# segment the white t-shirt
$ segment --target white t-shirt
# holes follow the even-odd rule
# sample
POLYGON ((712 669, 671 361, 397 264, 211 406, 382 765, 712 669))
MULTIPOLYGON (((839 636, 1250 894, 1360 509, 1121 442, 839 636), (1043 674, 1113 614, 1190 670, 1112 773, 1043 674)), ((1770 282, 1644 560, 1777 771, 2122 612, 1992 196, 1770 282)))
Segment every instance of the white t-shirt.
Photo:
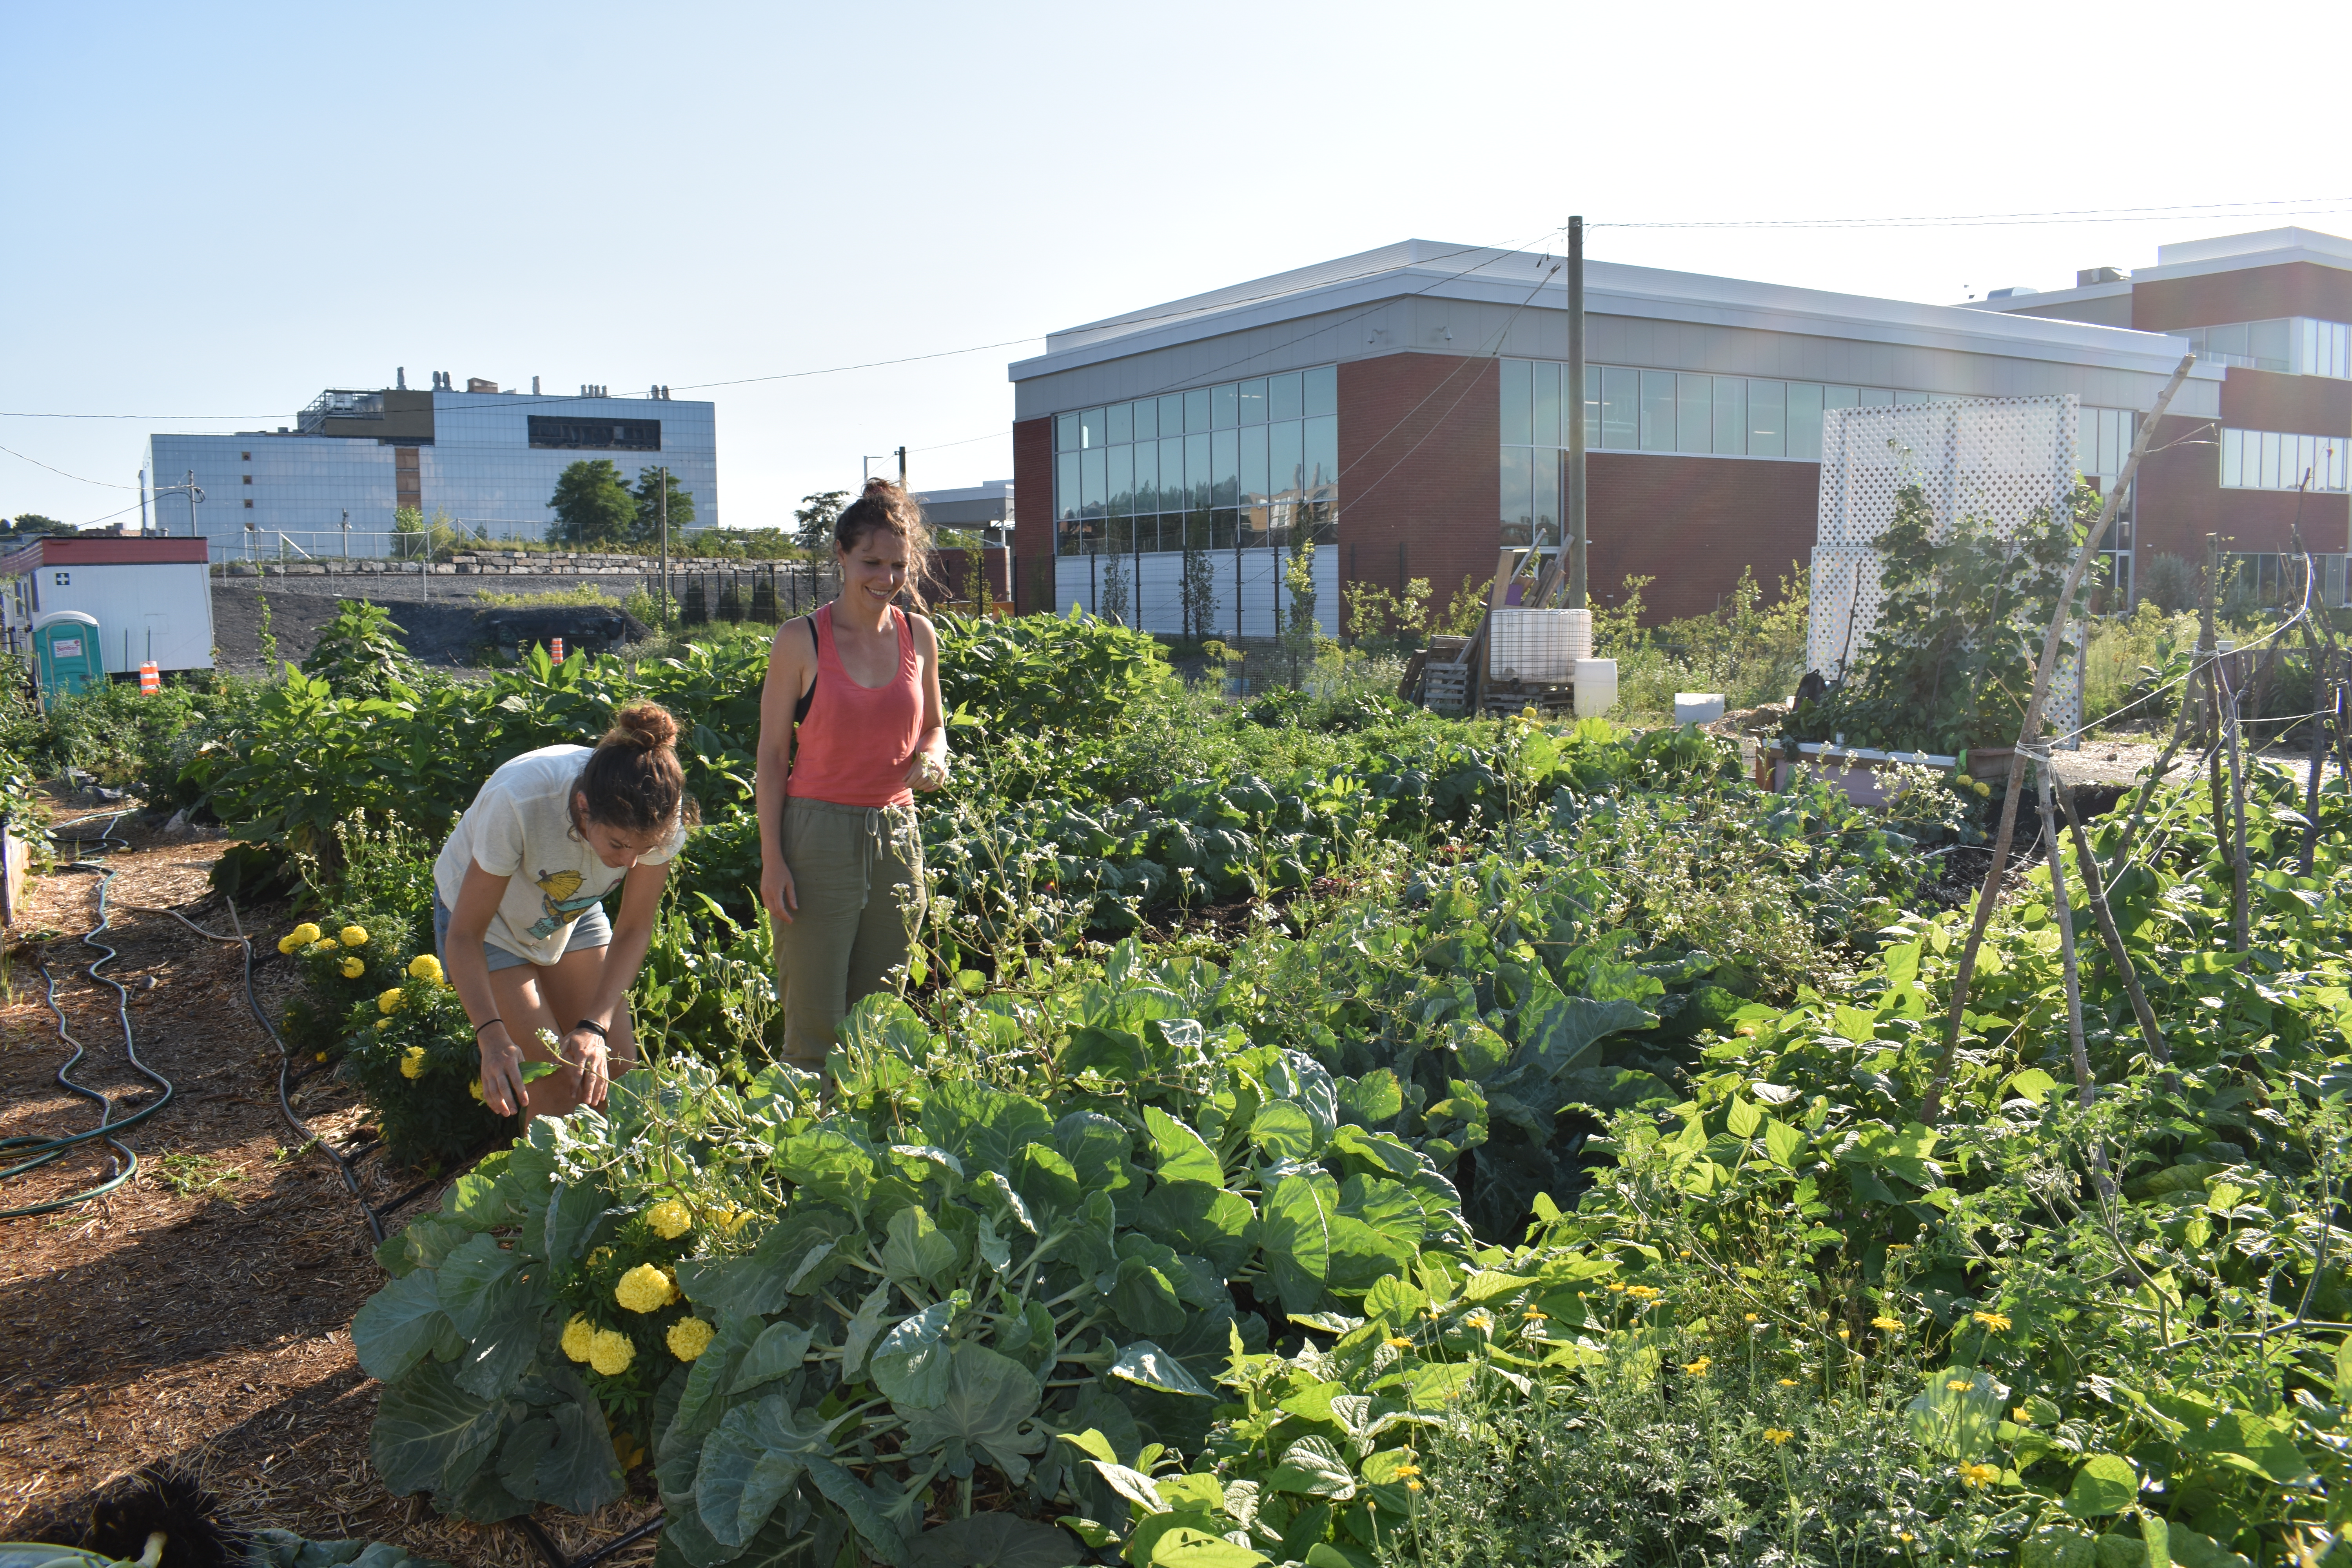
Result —
MULTIPOLYGON (((444 906, 455 911, 467 870, 477 862, 488 872, 510 878, 486 934, 490 943, 541 967, 560 962, 575 920, 626 876, 626 869, 606 867, 590 844, 572 831, 569 805, 592 748, 566 743, 523 753, 504 763, 486 781, 436 860, 435 887, 444 906)), ((677 826, 657 847, 639 858, 642 864, 662 864, 672 858, 684 843, 683 826, 677 826)))

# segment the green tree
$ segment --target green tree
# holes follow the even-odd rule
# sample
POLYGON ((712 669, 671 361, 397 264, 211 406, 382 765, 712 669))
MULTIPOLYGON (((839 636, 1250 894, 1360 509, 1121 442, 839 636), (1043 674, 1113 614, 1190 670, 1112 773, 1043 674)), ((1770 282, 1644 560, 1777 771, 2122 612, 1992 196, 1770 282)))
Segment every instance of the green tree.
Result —
POLYGON ((817 551, 830 550, 835 525, 849 496, 845 489, 803 496, 803 506, 795 509, 795 542, 803 549, 817 551))
MULTIPOLYGON (((635 492, 635 539, 656 549, 662 539, 661 495, 665 474, 658 467, 642 468, 635 492)), ((692 493, 684 489, 674 471, 666 475, 668 496, 667 524, 673 550, 685 529, 694 521, 695 510, 692 493)))
POLYGON ((639 504, 613 460, 602 458, 572 462, 558 478, 549 507, 556 513, 556 523, 550 532, 550 541, 575 544, 600 545, 627 542, 635 528, 639 504))
POLYGON ((21 535, 51 535, 74 533, 80 531, 72 526, 37 513, 25 513, 8 521, 5 525, 6 531, 21 535))

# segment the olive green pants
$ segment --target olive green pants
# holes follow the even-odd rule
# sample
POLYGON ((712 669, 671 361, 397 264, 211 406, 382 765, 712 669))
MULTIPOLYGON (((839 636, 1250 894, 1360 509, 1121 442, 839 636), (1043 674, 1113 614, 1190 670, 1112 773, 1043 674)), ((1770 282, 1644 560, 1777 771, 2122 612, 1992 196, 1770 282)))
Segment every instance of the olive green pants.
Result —
POLYGON ((888 976, 908 958, 910 934, 919 924, 926 897, 917 820, 912 805, 872 809, 788 797, 782 816, 782 849, 797 903, 791 921, 773 921, 787 1060, 804 1070, 821 1071, 841 1020, 856 999, 892 987, 888 976))

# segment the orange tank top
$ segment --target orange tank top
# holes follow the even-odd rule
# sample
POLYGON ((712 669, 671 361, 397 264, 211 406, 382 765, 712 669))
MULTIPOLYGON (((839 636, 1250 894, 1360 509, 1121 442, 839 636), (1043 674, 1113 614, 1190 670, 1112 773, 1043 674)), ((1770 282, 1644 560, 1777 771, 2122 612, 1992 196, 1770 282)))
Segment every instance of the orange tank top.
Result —
POLYGON ((818 674, 807 716, 797 724, 793 764, 786 784, 787 796, 868 808, 905 805, 914 798, 905 778, 922 731, 923 707, 918 655, 906 614, 892 605, 900 658, 893 679, 879 688, 863 687, 851 679, 839 658, 834 636, 830 604, 814 614, 818 652, 818 674))

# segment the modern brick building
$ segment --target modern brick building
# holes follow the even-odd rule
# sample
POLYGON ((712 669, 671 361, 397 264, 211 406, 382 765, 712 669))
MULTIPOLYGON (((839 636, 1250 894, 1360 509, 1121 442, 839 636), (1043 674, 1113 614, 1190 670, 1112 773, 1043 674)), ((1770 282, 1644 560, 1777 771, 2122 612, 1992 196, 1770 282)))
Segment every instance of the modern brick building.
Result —
MULTIPOLYGON (((1316 540, 1317 619, 1337 630, 1342 582, 1400 589, 1409 578, 1429 578, 1442 602, 1467 577, 1483 582, 1506 542, 1559 548, 1569 390, 1563 258, 1412 240, 1053 333, 1043 355, 1013 364, 1015 489, 1034 500, 1017 519, 1018 591, 1024 609, 1126 597, 1152 631, 1182 630, 1181 581, 1189 546, 1207 631, 1257 637, 1275 631, 1282 546, 1303 534, 1316 540)), ((2117 474, 2136 426, 2190 343, 2150 330, 2238 324, 2290 319, 2301 359, 2280 370, 2200 362, 2173 405, 2163 439, 2214 426, 2220 446, 2179 445, 2154 461, 2116 540, 2118 588, 2129 594, 2134 552, 2184 549, 2211 517, 2240 530, 2243 549, 2277 550, 2295 498, 2251 490, 2243 475, 2284 472, 2264 434, 2312 437, 2288 455, 2316 468, 2303 525, 2343 592, 2346 405, 2341 323, 2352 316, 2352 244, 2303 236, 2292 258, 2254 265, 2237 254, 2168 261, 2145 277, 2169 289, 2141 305, 2137 280, 1957 306, 1927 305, 1589 261, 1586 383, 1591 580, 1597 602, 1619 595, 1627 576, 1654 578, 1643 598, 1655 617, 1706 612, 1749 570, 1769 587, 1810 554, 1815 532, 1822 411, 1839 406, 2072 393, 2081 401, 2081 468, 2100 484, 2117 474), (2236 270, 2267 279, 2244 296, 2210 280, 2236 270), (2258 319, 2239 299, 2268 300, 2258 319)))
POLYGON ((2159 247, 2158 266, 2128 274, 2109 266, 2083 269, 2074 289, 2049 292, 2011 289, 1976 306, 2020 317, 2095 322, 2184 340, 2222 374, 2217 410, 2170 411, 2156 431, 2137 489, 2136 540, 2142 563, 2158 552, 2196 560, 2213 533, 2265 591, 2278 592, 2294 579, 2281 568, 2298 526, 2306 548, 2325 559, 2319 583, 2328 605, 2346 603, 2346 554, 2352 547, 2347 460, 2352 429, 2352 239, 2290 227, 2159 247))

